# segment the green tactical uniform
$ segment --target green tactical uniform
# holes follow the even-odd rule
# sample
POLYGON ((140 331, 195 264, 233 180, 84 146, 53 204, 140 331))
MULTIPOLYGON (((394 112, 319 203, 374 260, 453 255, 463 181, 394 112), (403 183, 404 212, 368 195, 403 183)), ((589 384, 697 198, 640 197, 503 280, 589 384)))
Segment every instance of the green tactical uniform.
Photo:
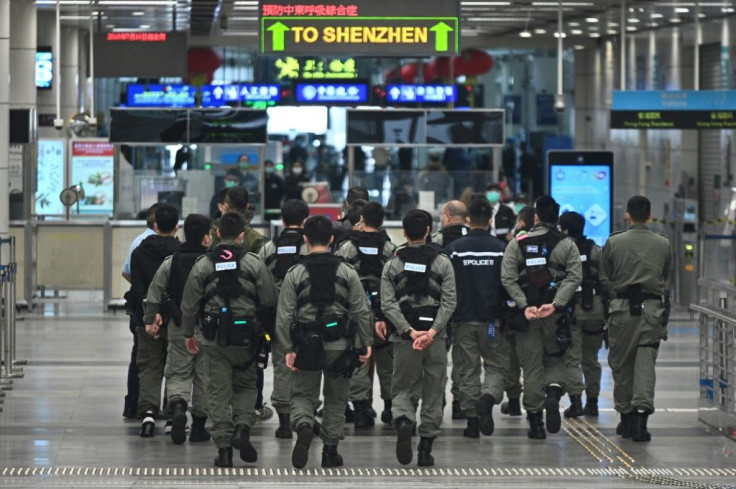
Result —
MULTIPOLYGON (((416 411, 419 401, 422 400, 421 424, 418 428, 419 435, 423 438, 433 439, 440 434, 443 415, 443 401, 447 379, 446 327, 456 307, 456 288, 453 268, 448 256, 439 253, 431 262, 430 266, 413 263, 417 260, 406 262, 398 255, 387 262, 383 270, 381 287, 382 309, 388 321, 395 327, 396 331, 390 338, 394 345, 394 361, 392 381, 392 415, 395 423, 403 418, 412 423, 416 423, 416 411), (435 308, 433 319, 430 315, 431 329, 436 331, 435 340, 423 351, 413 350, 413 342, 408 335, 423 318, 410 310, 418 311, 425 307, 435 308), (410 273, 417 275, 427 275, 427 286, 421 290, 410 283, 410 273), (402 306, 412 318, 413 326, 402 311, 402 306), (418 270, 413 272, 406 269, 418 270)), ((408 245, 403 251, 430 250, 426 245, 408 245)))
MULTIPOLYGON (((375 363, 375 367, 379 382, 381 397, 384 401, 391 400, 391 378, 393 370, 393 349, 391 343, 382 341, 374 335, 372 359, 375 363)), ((370 375, 370 361, 357 370, 350 380, 350 387, 349 400, 353 402, 372 399, 373 381, 370 375)), ((370 278, 375 280, 380 288, 380 276, 372 276, 361 270, 360 254, 355 244, 348 239, 340 244, 335 251, 335 255, 341 257, 348 263, 355 267, 361 280, 370 278)), ((393 256, 396 248, 391 241, 385 240, 383 245, 381 263, 383 264, 393 256)), ((377 311, 373 310, 371 316, 371 325, 386 318, 376 316, 377 311)), ((382 236, 382 233, 365 233, 382 236)))
POLYGON ((660 340, 667 340, 667 327, 664 321, 664 307, 661 299, 669 276, 672 258, 669 239, 651 231, 645 225, 635 224, 627 231, 611 235, 603 250, 600 267, 601 280, 608 286, 611 296, 607 322, 610 349, 609 360, 614 382, 614 407, 619 413, 628 414, 635 410, 641 410, 651 414, 654 410, 655 366, 660 340), (629 287, 640 285, 642 294, 640 315, 631 315, 631 300, 627 296, 629 287))
MULTIPOLYGON (((247 224, 245 230, 245 235, 241 246, 245 251, 257 254, 267 240, 267 238, 247 224)), ((211 231, 210 233, 212 240, 210 247, 211 250, 215 249, 220 243, 220 239, 216 233, 220 226, 220 222, 219 218, 213 221, 211 231)))
MULTIPOLYGON (((244 425, 250 428, 255 424, 255 413, 253 408, 257 395, 256 382, 255 349, 248 346, 220 346, 220 330, 216 339, 206 339, 201 328, 195 328, 201 312, 203 316, 219 316, 226 303, 218 291, 218 283, 221 279, 215 271, 215 263, 209 254, 196 261, 186 283, 181 307, 183 332, 185 338, 196 335, 202 346, 209 374, 207 385, 211 418, 213 422, 213 438, 218 449, 230 447, 235 425, 244 425)), ((277 295, 273 280, 265 265, 254 254, 244 253, 239 261, 239 275, 237 280, 241 288, 240 294, 229 300, 233 318, 247 318, 247 326, 253 326, 257 307, 269 308, 276 304, 277 295)), ((234 242, 224 241, 219 246, 238 247, 234 242)))
MULTIPOLYGON (((289 270, 283 282, 279 296, 276 323, 276 335, 286 354, 296 351, 298 347, 293 341, 292 332, 304 332, 307 326, 319 323, 320 327, 329 327, 334 323, 326 323, 327 318, 348 318, 355 331, 355 348, 371 346, 372 340, 369 306, 356 271, 347 263, 338 263, 335 276, 331 280, 335 287, 325 293, 332 294, 332 300, 321 307, 314 302, 313 295, 324 293, 328 285, 317 277, 313 278, 322 286, 315 289, 311 283, 312 278, 305 264, 306 257, 289 270), (323 308, 322 318, 318 318, 318 311, 323 308)), ((325 366, 322 370, 301 370, 292 373, 290 409, 291 428, 296 431, 302 424, 314 425, 314 411, 319 399, 319 390, 324 371, 324 407, 321 437, 325 445, 336 445, 344 436, 344 412, 348 396, 349 380, 346 376, 330 377, 325 366)), ((333 341, 323 341, 326 366, 330 366, 352 346, 347 338, 342 337, 333 341)), ((320 259, 325 253, 311 253, 308 257, 320 259)), ((297 366, 301 360, 297 351, 297 366)))
MULTIPOLYGON (((527 276, 525 256, 522 246, 527 247, 525 243, 527 239, 542 237, 551 232, 553 226, 546 224, 538 224, 529 233, 519 236, 509 243, 503 258, 501 275, 503 285, 519 309, 523 310, 528 306, 538 306, 544 303, 553 303, 558 306, 565 306, 571 302, 582 279, 582 269, 579 253, 572 239, 562 239, 549 253, 547 265, 556 286, 553 299, 531 305, 522 286, 527 276)), ((527 331, 515 330, 516 348, 518 357, 524 372, 524 397, 523 404, 528 412, 538 413, 544 410, 547 388, 552 385, 561 386, 566 378, 563 358, 565 349, 557 344, 555 337, 558 327, 557 322, 561 314, 557 312, 548 318, 529 321, 527 331)))
MULTIPOLYGON (((453 332, 453 326, 452 321, 448 326, 452 342, 452 347, 450 351, 452 368, 450 372, 451 384, 451 392, 453 399, 453 405, 455 405, 461 397, 460 389, 462 365, 462 356, 458 348, 454 348, 455 340, 453 332)), ((434 233, 430 237, 431 242, 444 249, 456 239, 465 235, 469 232, 469 228, 463 224, 455 224, 434 233)))
MULTIPOLYGON (((272 350, 271 354, 273 367, 273 388, 271 396, 271 403, 278 414, 286 414, 290 412, 291 382, 292 378, 290 369, 286 365, 284 358, 284 348, 277 335, 272 340, 271 346, 272 350)), ((278 292, 280 292, 283 280, 283 277, 276 270, 278 262, 277 263, 278 248, 274 241, 272 240, 266 242, 258 253, 259 257, 266 265, 273 276, 275 285, 278 292)), ((287 228, 281 234, 295 234, 302 240, 301 247, 298 247, 299 255, 304 256, 308 253, 306 245, 304 244, 301 231, 295 231, 287 228)))
MULTIPOLYGON (((192 356, 186 349, 185 340, 181 326, 177 326, 174 320, 169 320, 167 324, 161 327, 160 332, 165 332, 168 338, 168 354, 165 368, 166 388, 169 406, 177 400, 184 400, 190 408, 193 416, 199 418, 206 418, 209 412, 206 388, 207 371, 205 358, 202 352, 192 356)), ((144 316, 144 324, 153 324, 155 315, 161 312, 161 298, 167 292, 171 275, 172 256, 166 258, 156 273, 147 293, 144 316)))
POLYGON ((584 273, 583 283, 576 296, 575 322, 571 329, 573 342, 572 347, 566 351, 565 362, 568 374, 564 387, 570 396, 580 396, 585 389, 587 399, 599 397, 602 371, 598 358, 598 354, 603 342, 603 333, 605 325, 604 300, 603 295, 605 291, 597 279, 602 251, 600 247, 591 242, 589 255, 580 250, 581 262, 584 269, 589 266, 589 271, 584 273), (582 306, 582 288, 587 286, 594 287, 595 293, 592 298, 592 308, 586 310, 582 306), (592 284, 586 284, 586 280, 591 280, 592 284))

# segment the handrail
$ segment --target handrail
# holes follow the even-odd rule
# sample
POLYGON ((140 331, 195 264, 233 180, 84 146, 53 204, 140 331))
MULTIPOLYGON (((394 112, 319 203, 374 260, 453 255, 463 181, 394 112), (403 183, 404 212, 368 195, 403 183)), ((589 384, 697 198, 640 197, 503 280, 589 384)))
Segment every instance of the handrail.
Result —
POLYGON ((713 318, 736 327, 736 318, 725 314, 720 310, 713 309, 713 308, 701 306, 701 305, 692 304, 688 307, 690 311, 708 315, 713 318))

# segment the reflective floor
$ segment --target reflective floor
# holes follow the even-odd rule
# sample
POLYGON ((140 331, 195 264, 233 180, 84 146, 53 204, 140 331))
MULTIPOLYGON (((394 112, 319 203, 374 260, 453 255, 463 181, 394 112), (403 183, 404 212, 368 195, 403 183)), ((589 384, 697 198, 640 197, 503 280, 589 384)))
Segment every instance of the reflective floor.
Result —
MULTIPOLYGON (((84 302, 81 295, 22 314, 18 323, 18 357, 28 361, 23 378, 16 380, 6 395, 0 417, 0 487, 125 487, 142 486, 187 487, 195 485, 225 487, 319 485, 382 487, 390 486, 485 487, 492 483, 500 487, 644 487, 662 485, 694 487, 736 487, 736 444, 720 434, 709 432, 697 419, 699 379, 697 322, 680 313, 670 325, 670 340, 662 345, 658 365, 657 412, 650 420, 653 442, 643 444, 621 439, 615 433, 617 417, 611 408, 611 377, 606 364, 600 417, 563 422, 563 431, 542 441, 531 441, 526 437, 527 421, 494 413, 497 427, 493 436, 472 440, 461 437, 465 421, 452 421, 447 411, 441 437, 434 443, 435 468, 425 469, 397 464, 394 453, 395 431, 384 425, 356 433, 348 424, 347 437, 339 446, 346 463, 342 470, 320 470, 321 442, 313 443, 307 470, 294 472, 289 461, 293 441, 275 439, 276 419, 255 426, 253 440, 259 452, 259 462, 248 465, 238 460, 233 470, 211 468, 215 450, 213 443, 174 445, 163 433, 163 422, 157 427, 159 436, 145 440, 138 436, 139 422, 121 418, 131 340, 125 314, 102 314, 100 304, 84 302)), ((270 368, 266 378, 266 398, 270 394, 270 368)))

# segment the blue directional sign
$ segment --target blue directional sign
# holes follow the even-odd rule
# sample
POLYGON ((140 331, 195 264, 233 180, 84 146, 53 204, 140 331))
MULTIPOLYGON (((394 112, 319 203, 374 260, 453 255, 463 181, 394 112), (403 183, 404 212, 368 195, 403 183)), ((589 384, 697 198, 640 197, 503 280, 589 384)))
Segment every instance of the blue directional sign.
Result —
POLYGON ((127 106, 132 107, 195 107, 195 89, 190 85, 172 85, 154 84, 150 85, 138 84, 129 84, 127 88, 127 106))
POLYGON ((281 100, 281 87, 277 84, 233 84, 229 85, 206 85, 202 87, 202 107, 218 107, 233 104, 238 102, 244 105, 252 105, 258 103, 272 105, 281 100))
POLYGON ((694 129, 736 129, 736 90, 714 90, 712 91, 629 91, 625 92, 617 91, 613 93, 610 128, 615 129, 669 129, 673 130, 694 129))
POLYGON ((367 84, 353 83, 295 83, 295 94, 297 103, 318 104, 361 104, 367 102, 368 92, 368 88, 367 84))
POLYGON ((386 88, 386 95, 388 103, 433 103, 442 104, 453 103, 457 101, 457 86, 453 85, 388 85, 386 88))

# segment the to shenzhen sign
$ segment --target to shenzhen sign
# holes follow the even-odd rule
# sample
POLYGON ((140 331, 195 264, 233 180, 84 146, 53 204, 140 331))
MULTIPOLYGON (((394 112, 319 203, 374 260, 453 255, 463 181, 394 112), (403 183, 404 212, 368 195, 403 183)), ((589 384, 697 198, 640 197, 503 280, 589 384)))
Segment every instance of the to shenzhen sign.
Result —
POLYGON ((441 55, 446 56, 458 54, 460 33, 458 2, 450 0, 356 0, 345 4, 338 1, 307 2, 296 0, 262 0, 260 4, 260 45, 262 54, 306 55, 423 56, 441 55), (431 11, 430 17, 423 14, 431 11))

